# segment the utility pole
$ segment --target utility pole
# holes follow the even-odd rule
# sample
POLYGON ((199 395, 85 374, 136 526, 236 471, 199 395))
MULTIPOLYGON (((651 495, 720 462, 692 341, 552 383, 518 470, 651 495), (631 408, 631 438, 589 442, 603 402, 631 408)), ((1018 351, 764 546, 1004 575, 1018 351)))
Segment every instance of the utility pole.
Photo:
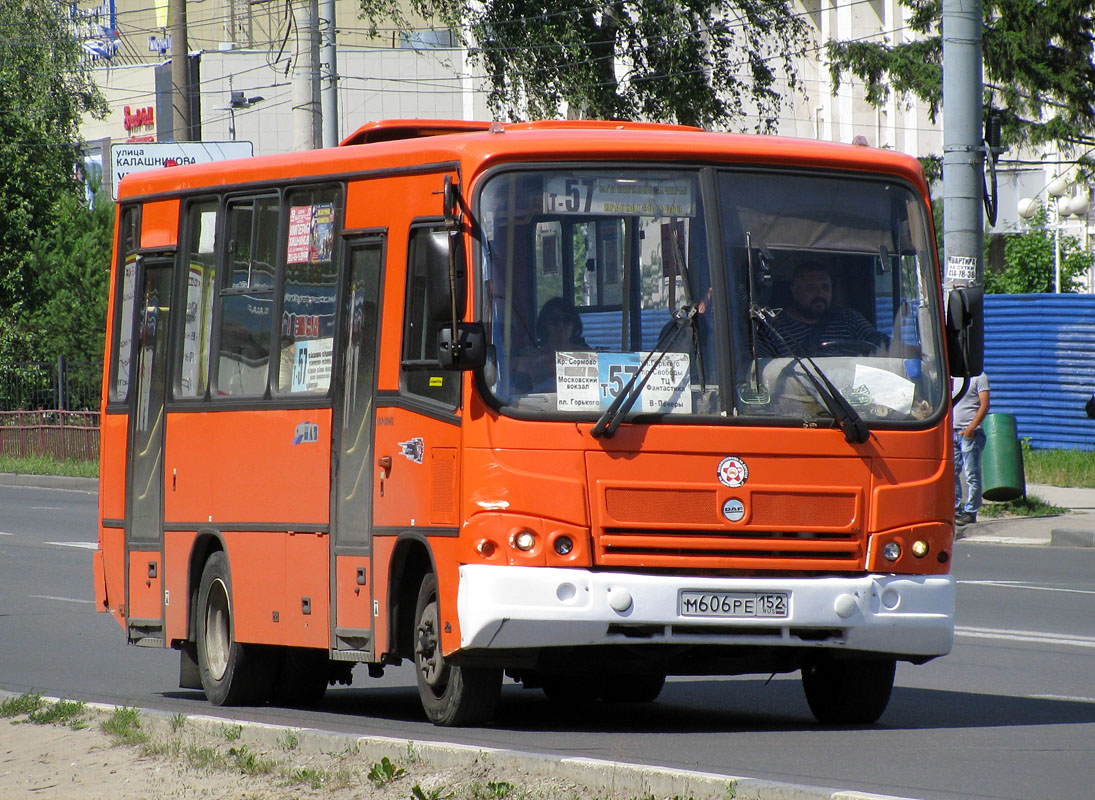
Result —
POLYGON ((190 114, 191 94, 189 57, 188 53, 186 0, 169 0, 170 32, 171 43, 172 123, 174 141, 189 141, 191 126, 190 114))
POLYGON ((982 302, 984 281, 983 248, 983 217, 985 149, 982 124, 983 86, 982 39, 983 21, 981 0, 942 0, 944 149, 943 166, 944 198, 943 218, 944 284, 947 297, 949 330, 959 331, 965 372, 971 376, 981 373, 983 352, 983 325, 982 302))
POLYGON ((337 146, 339 139, 337 92, 338 74, 336 56, 335 0, 321 0, 319 25, 321 50, 320 67, 322 122, 322 144, 324 148, 337 146))
POLYGON ((943 113, 944 131, 943 182, 944 186, 943 233, 945 283, 948 289, 963 285, 983 286, 983 184, 985 152, 982 143, 982 37, 983 21, 981 0, 942 0, 943 63, 943 113))
POLYGON ((315 149, 321 145, 321 135, 319 95, 319 39, 317 30, 318 0, 293 0, 293 14, 296 37, 296 48, 292 68, 293 149, 299 151, 315 149))

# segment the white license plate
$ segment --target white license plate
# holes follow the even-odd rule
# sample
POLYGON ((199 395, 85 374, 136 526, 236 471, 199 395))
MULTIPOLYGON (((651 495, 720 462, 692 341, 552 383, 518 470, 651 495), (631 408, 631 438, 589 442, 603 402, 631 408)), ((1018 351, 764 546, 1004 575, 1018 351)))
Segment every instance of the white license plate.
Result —
POLYGON ((704 617, 752 618, 784 618, 789 616, 790 592, 730 592, 681 590, 679 594, 679 614, 683 616, 704 617))

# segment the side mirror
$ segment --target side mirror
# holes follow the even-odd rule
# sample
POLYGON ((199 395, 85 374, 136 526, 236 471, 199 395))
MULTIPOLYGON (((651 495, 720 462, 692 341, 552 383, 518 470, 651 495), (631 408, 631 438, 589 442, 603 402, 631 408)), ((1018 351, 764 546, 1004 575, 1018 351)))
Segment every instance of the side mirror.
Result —
POLYGON ((438 335, 438 359, 442 368, 449 370, 472 370, 484 366, 486 362, 486 336, 484 328, 480 323, 461 323, 456 326, 456 342, 453 338, 453 329, 448 326, 441 328, 438 335))
POLYGON ((974 376, 983 372, 984 338, 983 290, 979 287, 955 287, 950 292, 947 299, 947 312, 946 333, 948 352, 948 363, 950 374, 955 377, 974 376))
POLYGON ((458 320, 464 316, 466 305, 466 272, 463 239, 458 230, 432 230, 422 238, 422 244, 425 248, 426 272, 430 287, 428 315, 431 320, 442 322, 452 322, 454 316, 458 320))

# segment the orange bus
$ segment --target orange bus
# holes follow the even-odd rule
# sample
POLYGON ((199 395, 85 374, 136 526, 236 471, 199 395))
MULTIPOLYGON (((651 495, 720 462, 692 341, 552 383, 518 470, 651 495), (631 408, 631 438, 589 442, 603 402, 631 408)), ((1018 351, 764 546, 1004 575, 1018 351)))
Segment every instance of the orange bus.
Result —
POLYGON ((921 663, 949 652, 953 638, 953 516, 949 376, 959 363, 944 317, 927 186, 915 159, 878 149, 626 122, 559 121, 513 124, 416 120, 369 123, 332 149, 134 173, 120 183, 103 389, 99 545, 93 565, 98 608, 115 616, 131 644, 178 649, 181 687, 202 688, 212 704, 313 704, 362 662, 373 677, 406 659, 413 662, 425 715, 439 725, 485 724, 496 710, 505 676, 560 702, 655 700, 668 676, 800 672, 809 707, 822 722, 874 722, 887 706, 897 661, 921 663))

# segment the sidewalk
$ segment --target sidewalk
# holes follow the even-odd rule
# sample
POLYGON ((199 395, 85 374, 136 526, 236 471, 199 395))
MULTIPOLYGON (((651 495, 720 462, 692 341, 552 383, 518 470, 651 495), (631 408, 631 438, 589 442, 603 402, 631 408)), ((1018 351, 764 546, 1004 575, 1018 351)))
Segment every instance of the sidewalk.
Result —
POLYGON ((1048 546, 1095 547, 1095 489, 1059 487, 1045 485, 1027 484, 1026 488, 1028 496, 1035 496, 1049 504, 1069 509, 1066 513, 1051 517, 995 519, 981 516, 978 522, 958 529, 956 537, 964 541, 1048 546))

